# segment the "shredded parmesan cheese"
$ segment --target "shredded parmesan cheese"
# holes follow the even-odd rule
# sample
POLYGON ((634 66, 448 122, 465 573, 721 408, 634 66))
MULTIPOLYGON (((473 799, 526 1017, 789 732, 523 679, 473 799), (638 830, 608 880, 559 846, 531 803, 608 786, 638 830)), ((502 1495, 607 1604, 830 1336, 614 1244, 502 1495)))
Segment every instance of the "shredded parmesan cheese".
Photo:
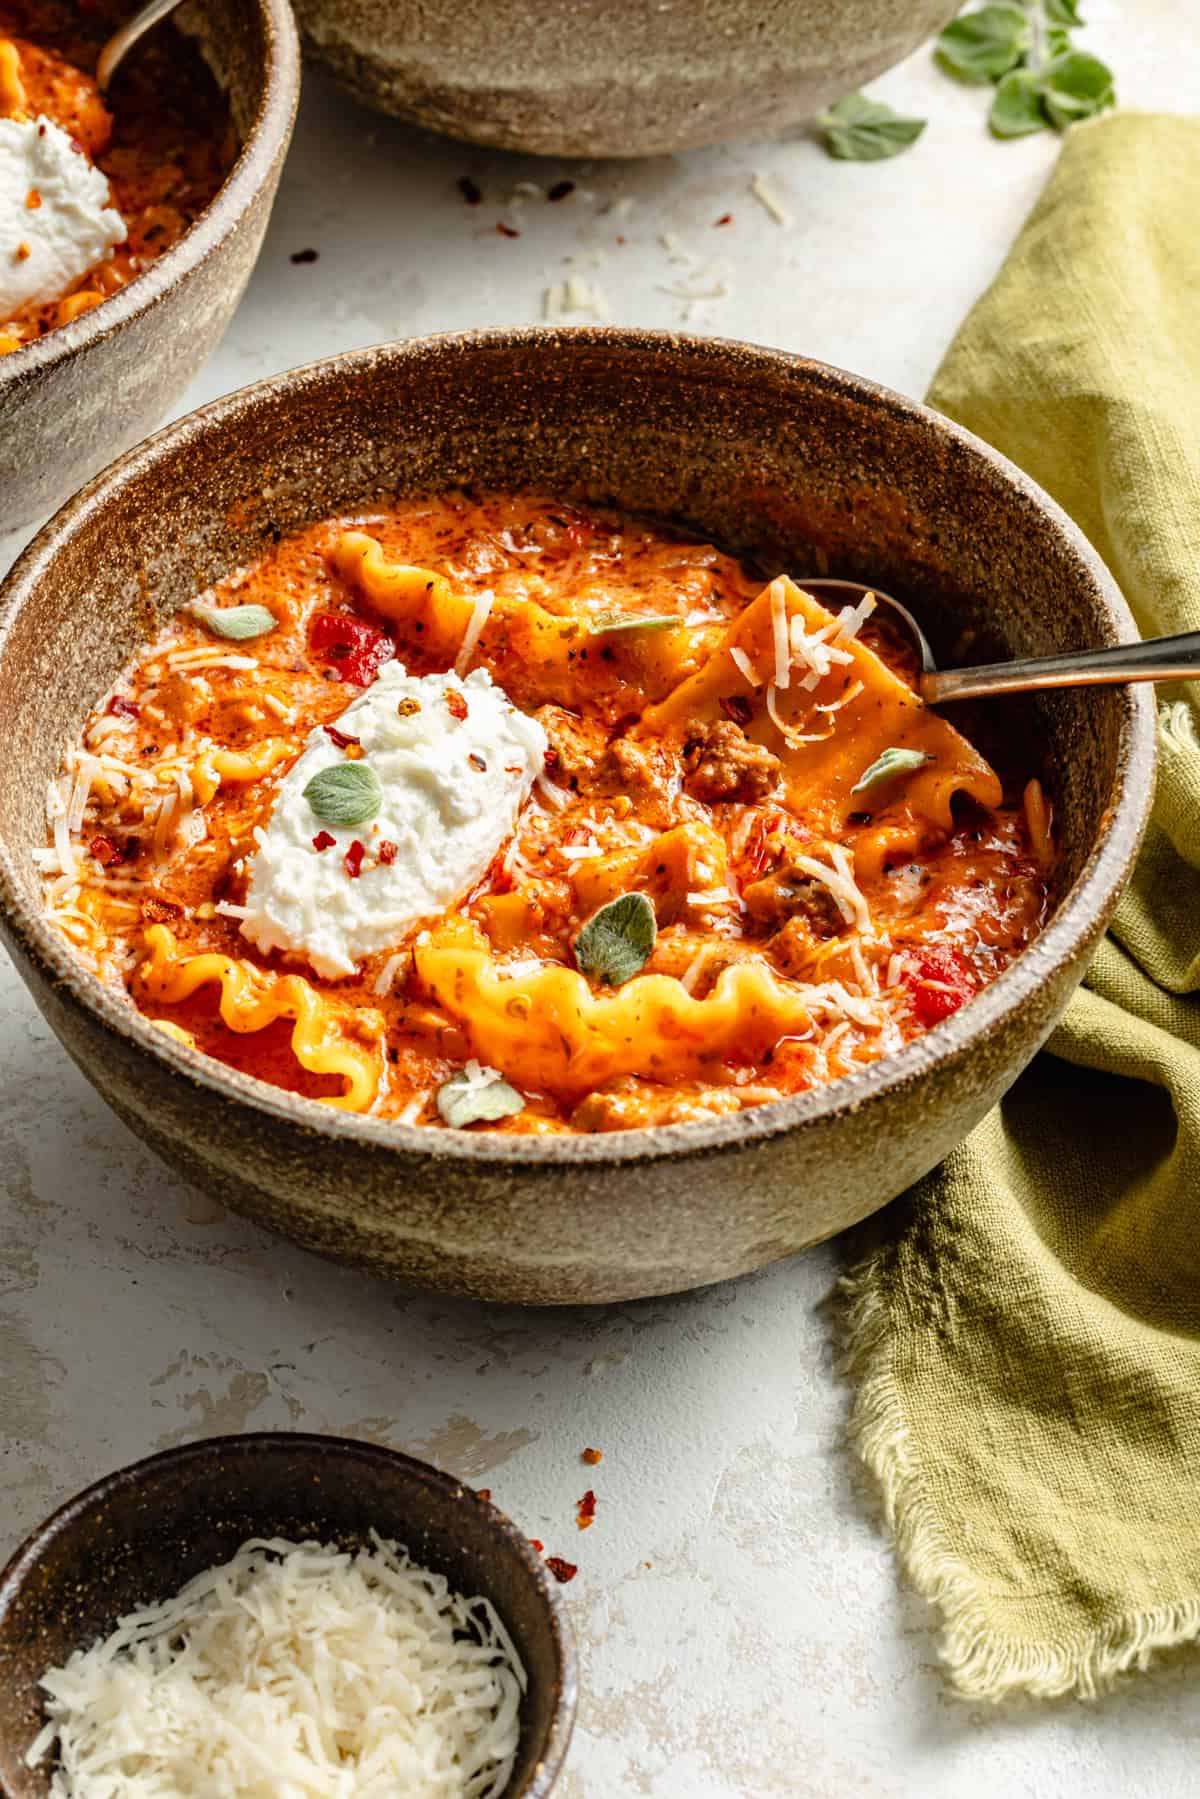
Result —
POLYGON ((750 183, 750 192, 774 221, 781 226, 790 226, 794 223, 792 216, 767 178, 761 172, 755 172, 750 183))
POLYGON ((387 959, 380 970, 373 985, 373 990, 376 995, 383 996, 389 994, 392 990, 397 974, 408 958, 410 952, 406 950, 394 954, 387 959))
POLYGON ((474 600, 472 613, 467 625, 455 662, 455 672, 461 678, 467 671, 471 659, 491 612, 495 597, 491 590, 483 590, 474 600))
POLYGON ((771 583, 770 601, 774 662, 774 688, 779 691, 786 690, 789 685, 791 660, 785 588, 782 579, 771 583))
POLYGON ((748 683, 754 688, 761 686, 762 682, 749 657, 739 646, 734 645, 729 648, 730 658, 748 683))
POLYGON ((527 1677, 509 1636, 489 1600, 456 1595, 443 1576, 414 1565, 405 1550, 372 1534, 371 1545, 353 1554, 314 1543, 251 1540, 225 1565, 197 1575, 177 1596, 123 1618, 110 1637, 42 1677, 50 1720, 26 1755, 32 1768, 57 1747, 51 1799, 377 1799, 498 1799, 509 1783, 519 1739, 519 1708, 527 1677))
POLYGON ((846 922, 866 935, 871 935, 873 928, 868 904, 855 880, 852 862, 846 849, 839 844, 830 847, 832 868, 807 855, 796 853, 791 858, 794 867, 826 887, 846 922))

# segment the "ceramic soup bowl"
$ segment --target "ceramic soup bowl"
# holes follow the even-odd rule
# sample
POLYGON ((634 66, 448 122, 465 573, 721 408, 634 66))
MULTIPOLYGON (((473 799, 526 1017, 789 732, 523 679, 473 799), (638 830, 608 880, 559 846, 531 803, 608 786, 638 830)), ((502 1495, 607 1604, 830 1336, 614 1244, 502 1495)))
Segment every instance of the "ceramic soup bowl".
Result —
POLYGON ((904 58, 955 13, 945 0, 777 0, 765 5, 739 0, 615 0, 581 6, 560 0, 494 0, 486 6, 462 6, 458 0, 296 0, 296 11, 308 52, 364 102, 450 136, 496 147, 557 156, 637 157, 756 135, 809 118, 904 58))
POLYGON ((94 309, 0 359, 0 531, 7 532, 43 517, 104 463, 146 433, 178 399, 220 338, 234 313, 258 256, 293 126, 299 91, 299 48, 288 0, 194 0, 174 14, 173 25, 194 39, 226 92, 241 154, 212 203, 180 240, 140 275, 94 309))
POLYGON ((0 922, 21 974, 66 1049, 125 1121, 179 1170, 224 1201, 317 1250, 445 1291, 522 1302, 610 1301, 686 1288, 754 1269, 831 1235, 876 1209, 937 1163, 995 1103, 1044 1041, 1081 978, 1135 859, 1150 802, 1154 756, 1153 702, 1145 689, 1084 690, 993 701, 988 719, 1043 776, 1058 818, 1060 865, 1055 909, 1041 937, 980 996, 899 1052, 832 1084, 731 1117, 630 1132, 544 1138, 440 1132, 343 1113, 257 1082, 170 1039, 88 971, 42 914, 31 851, 44 842, 46 786, 93 703, 160 620, 282 533, 389 493, 426 493, 459 485, 544 491, 677 521, 770 565, 870 579, 920 610, 942 652, 970 628, 975 660, 1115 642, 1136 634, 1118 589, 1087 541, 1050 499, 1005 459, 944 419, 870 383, 809 360, 735 343, 600 327, 486 332, 385 345, 293 371, 223 399, 155 436, 87 486, 34 541, 5 584, 0 617, 0 922))

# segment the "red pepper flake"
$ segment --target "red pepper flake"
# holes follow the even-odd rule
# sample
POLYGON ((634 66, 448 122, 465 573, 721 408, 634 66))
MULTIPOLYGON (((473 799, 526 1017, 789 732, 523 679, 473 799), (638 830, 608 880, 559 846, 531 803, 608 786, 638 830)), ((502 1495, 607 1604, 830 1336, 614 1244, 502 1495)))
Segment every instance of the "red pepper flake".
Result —
POLYGON ((466 720, 468 716, 468 707, 465 699, 456 689, 448 688, 446 692, 446 703, 451 716, 460 721, 466 720))
POLYGON ((590 1528, 594 1520, 596 1505, 596 1497, 593 1490, 588 1489, 577 1504, 577 1524, 580 1531, 590 1528))
POLYGON ((360 746, 360 739, 352 735, 344 733, 332 724, 325 724, 323 729, 337 747, 345 749, 351 746, 360 746))
POLYGON ((166 900, 155 895, 149 895, 141 903, 141 915, 144 920, 156 923, 163 923, 181 916, 183 908, 180 904, 166 900))
POLYGON ((397 707, 397 712, 400 717, 409 717, 418 714, 421 710, 419 701, 411 697, 405 697, 400 700, 397 707))
POLYGON ((293 265, 307 265, 316 263, 319 258, 319 252, 314 248, 306 248, 291 254, 290 261, 293 265))
POLYGON ((539 1554, 544 1552, 544 1543, 538 1539, 530 1539, 531 1545, 539 1554))
POLYGON ((495 228, 497 233, 507 238, 512 239, 518 238, 521 234, 520 231, 504 221, 498 221, 495 228))
POLYGON ((29 259, 32 254, 32 247, 27 240, 21 240, 16 247, 14 254, 16 260, 19 262, 29 259))
POLYGON ((136 703, 119 694, 113 696, 109 703, 107 710, 110 715, 122 718, 135 719, 140 716, 140 709, 136 703))
POLYGON ((573 1564, 558 1556, 552 1555, 546 1558, 546 1565, 560 1583, 565 1584, 574 1579, 578 1571, 577 1565, 573 1564))
POLYGON ((603 1459, 603 1452, 597 1448, 587 1447, 582 1452, 581 1458, 585 1464, 592 1466, 598 1465, 603 1459))
POLYGON ((732 721, 744 727, 750 722, 752 715, 751 702, 743 695, 721 696, 719 703, 721 711, 732 721))
POLYGON ((89 846, 91 854, 102 866, 106 867, 121 859, 121 851, 117 844, 109 837, 104 835, 97 835, 91 842, 89 846))
POLYGON ((485 1501, 491 1501, 491 1488, 485 1488, 476 1489, 478 1498, 485 1501))
POLYGON ((547 198, 552 203, 560 201, 572 193, 575 188, 575 182, 569 179, 562 179, 555 183, 548 191, 547 198))
POLYGON ((311 840, 315 851, 321 852, 335 845, 336 838, 323 829, 311 840))
POLYGON ((475 752, 470 752, 467 757, 470 766, 478 772, 487 772, 487 766, 485 760, 475 752))
POLYGON ((545 771, 551 772, 559 763, 560 757, 558 750, 552 747, 545 750, 543 758, 545 771))
POLYGON ((458 179, 458 187, 466 203, 473 206, 477 206, 482 202, 483 196, 482 191, 478 185, 470 176, 464 175, 458 179))
POLYGON ((40 209, 42 202, 42 197, 40 191, 35 187, 31 187, 26 195, 25 204, 26 209, 32 211, 40 209))
POLYGON ((362 864, 366 853, 365 847, 362 842, 356 839, 351 844, 343 859, 344 866, 347 874, 350 878, 358 878, 361 873, 362 864))
POLYGON ((729 225, 733 222, 733 214, 727 212, 718 218, 714 223, 716 227, 721 227, 729 225))
POLYGON ((378 846, 378 859, 383 865, 390 866, 395 863, 398 853, 398 846, 393 840, 381 840, 378 846))

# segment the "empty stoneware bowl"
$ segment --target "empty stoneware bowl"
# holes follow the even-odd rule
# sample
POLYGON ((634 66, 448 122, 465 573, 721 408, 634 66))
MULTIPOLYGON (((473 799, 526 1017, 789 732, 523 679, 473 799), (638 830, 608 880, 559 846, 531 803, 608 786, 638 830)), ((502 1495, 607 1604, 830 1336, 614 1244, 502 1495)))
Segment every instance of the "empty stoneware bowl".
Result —
POLYGON ((1055 807, 1059 861, 1055 904, 1041 936, 975 999, 913 1042, 835 1082, 728 1117, 571 1137, 443 1131, 347 1113, 259 1082, 169 1037, 89 971, 43 912, 34 852, 46 843, 46 794, 67 743, 156 624, 285 533, 337 513, 360 513, 381 496, 435 493, 454 487, 536 491, 673 522, 770 567, 870 580, 917 609, 943 653, 970 632, 973 661, 1129 640, 1134 623, 1101 560, 1058 506, 1003 457, 934 413, 857 377, 782 352, 692 337, 598 327, 485 332, 380 346, 293 371, 223 399, 164 431, 93 480, 33 541, 0 595, 0 919, 19 970, 63 1045, 124 1120, 174 1166, 224 1201, 313 1248, 449 1292, 525 1302, 610 1301, 686 1288, 751 1270, 837 1232, 880 1206, 937 1163, 995 1103, 1042 1044, 1081 978, 1135 860, 1150 801, 1154 755, 1153 703, 1145 689, 1075 690, 993 702, 997 727, 1039 771, 1055 807))
POLYGON ((750 6, 745 0, 539 0, 505 0, 465 6, 454 0, 295 0, 306 49, 363 102, 450 136, 495 147, 559 156, 638 157, 764 133, 804 120, 901 60, 957 10, 943 0, 776 0, 750 6))
POLYGON ((110 1475, 70 1500, 26 1539, 0 1576, 0 1789, 8 1799, 42 1799, 49 1791, 54 1758, 29 1769, 24 1761, 45 1720, 40 1676, 108 1635, 124 1614, 173 1597, 194 1576, 226 1562, 250 1539, 313 1541, 351 1551, 370 1546, 370 1532, 405 1546, 414 1562, 443 1576, 462 1597, 491 1600, 527 1673, 516 1763, 503 1799, 546 1799, 569 1749, 576 1702, 576 1671, 572 1631, 555 1580, 528 1539, 495 1507, 439 1469, 385 1448, 360 1441, 299 1433, 255 1433, 209 1439, 158 1454, 110 1475))
MULTIPOLYGON (((221 337, 241 297, 259 252, 291 134, 299 91, 299 48, 288 0, 192 0, 153 34, 156 54, 163 40, 157 35, 177 30, 193 41, 229 99, 230 123, 240 151, 216 197, 178 242, 102 303, 0 358, 0 530, 9 531, 42 517, 115 454, 141 437, 170 409, 221 337)), ((130 64, 147 51, 140 45, 130 53, 130 64)))

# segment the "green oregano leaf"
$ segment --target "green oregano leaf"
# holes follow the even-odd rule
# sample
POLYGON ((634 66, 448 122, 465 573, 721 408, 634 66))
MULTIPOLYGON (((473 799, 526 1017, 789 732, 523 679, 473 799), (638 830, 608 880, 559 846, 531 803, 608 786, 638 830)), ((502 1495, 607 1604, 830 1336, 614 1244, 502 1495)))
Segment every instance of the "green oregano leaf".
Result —
POLYGON ((989 128, 997 138, 1010 139, 1044 130, 1049 127, 1049 120, 1042 106, 1041 83, 1034 71, 1027 69, 1014 69, 1004 76, 997 86, 989 117, 989 128))
POLYGON ((1033 28, 1029 13, 1022 6, 1009 4, 990 4, 953 20, 936 39, 935 56, 942 67, 962 81, 980 84, 998 80, 1021 63, 1033 45, 1033 28))
POLYGON ((437 1111, 448 1126, 458 1129, 479 1121, 493 1121, 516 1115, 524 1109, 524 1099, 502 1076, 499 1071, 473 1062, 452 1076, 438 1088, 436 1099, 437 1111))
POLYGON ((1049 24, 1071 28, 1081 26, 1084 22, 1078 13, 1078 0, 1044 0, 1045 15, 1049 24))
POLYGON ((633 631, 660 631, 678 628, 684 624, 682 615, 661 615, 627 614, 613 612, 596 615, 589 624, 589 634, 595 636, 633 631))
POLYGON ((924 752, 896 747, 890 747, 883 752, 864 772, 850 791, 855 794, 866 791, 891 779, 902 772, 909 772, 921 767, 932 758, 924 752))
POLYGON ((245 641, 265 634, 276 627, 278 620, 265 606, 253 604, 224 608, 197 603, 190 607, 191 614, 207 629, 215 635, 228 640, 245 641))
POLYGON ((830 155, 840 160, 861 161, 883 160, 895 156, 914 142, 925 129, 926 120, 903 117, 884 104, 860 94, 850 94, 818 117, 817 124, 822 133, 824 146, 830 155))
POLYGON ((342 827, 357 825, 371 819, 379 809, 383 795, 379 778, 368 762, 360 760, 336 763, 320 770, 306 785, 304 795, 315 815, 324 823, 342 827))
POLYGON ((1115 104, 1115 85, 1111 70, 1097 58, 1082 51, 1069 51, 1048 63, 1042 74, 1042 103, 1053 124, 1060 130, 1065 130, 1069 125, 1093 116, 1115 104))
POLYGON ((603 906, 588 919, 576 937, 574 949, 576 963, 582 972, 610 985, 619 986, 641 971, 653 950, 657 932, 654 907, 644 893, 632 892, 621 896, 603 906))

